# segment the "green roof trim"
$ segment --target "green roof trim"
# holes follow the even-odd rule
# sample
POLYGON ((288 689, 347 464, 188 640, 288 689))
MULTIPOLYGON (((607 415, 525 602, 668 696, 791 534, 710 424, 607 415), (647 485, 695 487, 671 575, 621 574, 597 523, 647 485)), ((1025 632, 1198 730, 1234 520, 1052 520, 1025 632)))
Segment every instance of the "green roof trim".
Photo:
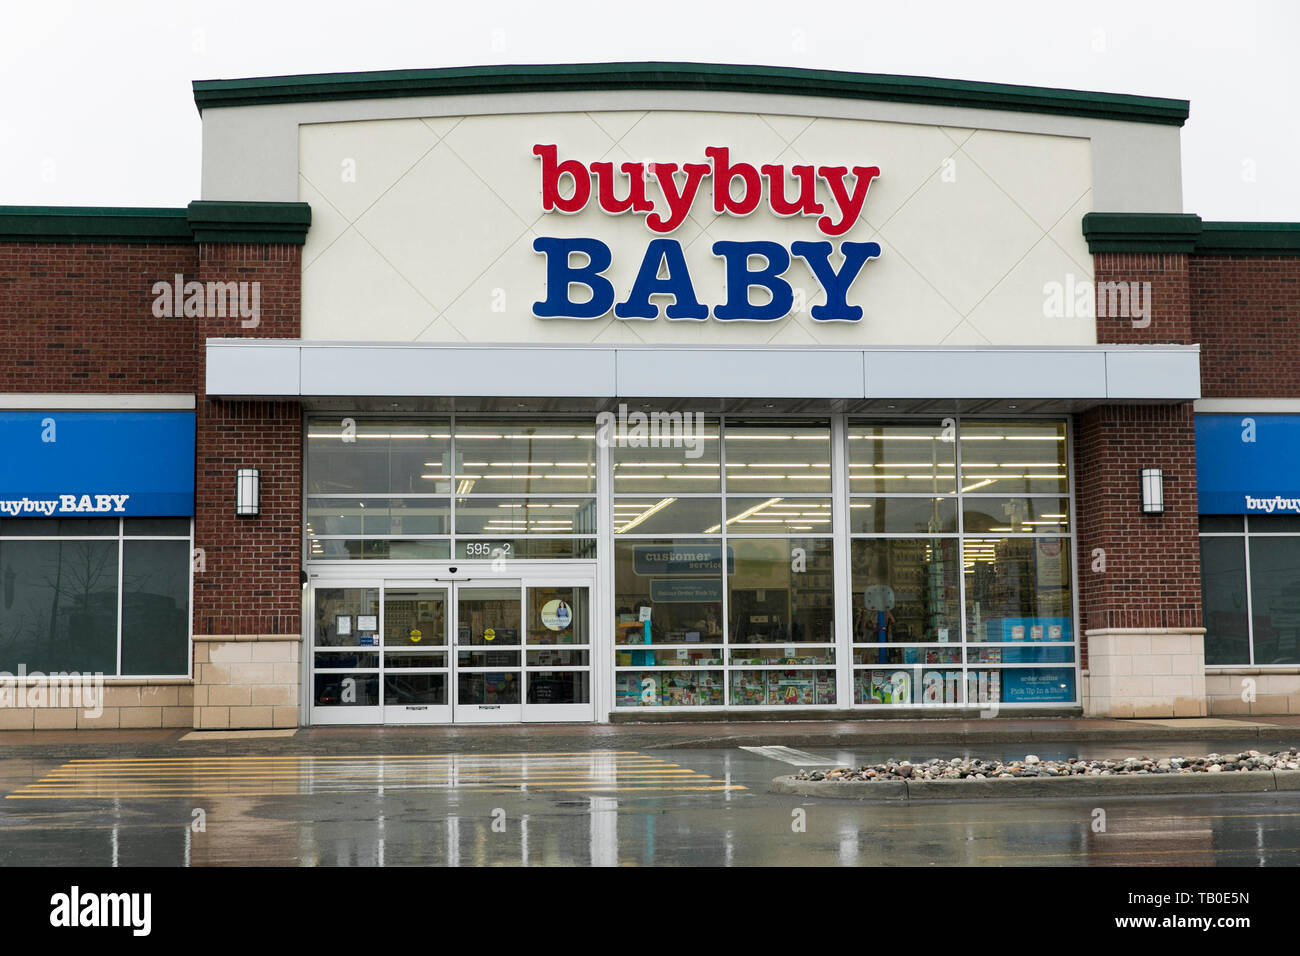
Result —
POLYGON ((533 92, 639 90, 689 90, 831 97, 1074 116, 1181 126, 1189 116, 1189 102, 1185 100, 925 77, 882 75, 771 66, 654 62, 482 66, 193 81, 194 100, 199 109, 293 103, 425 96, 533 92))
POLYGON ((1192 253, 1201 233, 1202 223, 1200 217, 1192 214, 1116 213, 1089 212, 1083 216, 1082 228, 1091 253, 1124 252, 1192 253))
POLYGON ((1105 213, 1091 212, 1083 217, 1082 228, 1091 253, 1129 252, 1183 253, 1200 255, 1300 256, 1300 223, 1240 222, 1206 222, 1192 214, 1105 213))
POLYGON ((194 201, 187 206, 188 221, 195 242, 239 243, 304 244, 311 221, 311 208, 306 202, 267 202, 253 203, 218 201, 194 201))
POLYGON ((1300 223, 1268 222, 1205 222, 1195 250, 1197 255, 1300 256, 1300 223))
POLYGON ((312 219, 308 203, 238 202, 195 201, 185 208, 0 206, 0 242, 30 242, 192 244, 198 242, 284 244, 303 245, 312 219))
POLYGON ((9 206, 0 206, 0 242, 71 242, 185 244, 193 241, 185 209, 164 208, 9 206))

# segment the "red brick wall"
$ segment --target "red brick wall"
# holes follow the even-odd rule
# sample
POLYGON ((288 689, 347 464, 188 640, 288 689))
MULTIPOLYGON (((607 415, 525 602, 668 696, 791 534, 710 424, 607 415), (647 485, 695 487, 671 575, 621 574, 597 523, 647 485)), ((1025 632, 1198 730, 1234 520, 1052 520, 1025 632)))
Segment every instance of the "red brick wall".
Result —
MULTIPOLYGON (((206 571, 195 576, 195 634, 300 634, 300 617, 302 429, 300 404, 293 402, 224 401, 203 396, 197 406, 196 547, 204 548, 206 571), (235 515, 235 472, 243 467, 260 469, 260 516, 240 518, 235 515)), ((259 282, 260 313, 256 327, 242 328, 240 316, 201 320, 199 347, 210 337, 252 337, 297 338, 300 334, 300 247, 287 245, 209 244, 199 245, 199 278, 203 281, 259 282)))
POLYGON ((195 575, 194 596, 195 634, 298 634, 300 630, 301 508, 301 412, 297 402, 201 401, 197 424, 196 514, 195 545, 204 551, 206 570, 195 575), (260 516, 240 517, 235 515, 235 472, 244 467, 260 469, 260 516))
POLYGON ((301 330, 301 247, 291 245, 224 244, 204 243, 198 246, 199 278, 205 282, 260 282, 260 314, 257 326, 245 328, 238 316, 206 319, 203 323, 203 337, 244 337, 298 338, 301 330))
POLYGON ((1101 406, 1075 416, 1076 511, 1081 623, 1083 629, 1142 627, 1201 627, 1201 601, 1194 429, 1191 403, 1174 406, 1101 406), (1157 517, 1140 514, 1140 469, 1157 466, 1163 470, 1165 513, 1157 517), (1092 571, 1096 547, 1105 550, 1105 572, 1092 571))
POLYGON ((1094 279, 1098 286, 1097 317, 1097 342, 1107 344, 1187 344, 1194 341, 1190 319, 1191 303, 1188 275, 1188 256, 1184 254, 1142 253, 1099 253, 1094 255, 1094 279), (1104 315, 1106 308, 1100 287, 1103 282, 1149 282, 1151 293, 1150 325, 1135 328, 1131 317, 1104 315))
POLYGON ((199 358, 195 319, 154 317, 152 285, 160 280, 172 283, 177 272, 193 279, 198 263, 194 245, 0 242, 0 392, 151 393, 193 393, 199 358))
POLYGON ((1300 398, 1300 257, 1193 256, 1190 264, 1193 340, 1202 344, 1202 394, 1207 397, 1237 398, 1241 397, 1300 398))

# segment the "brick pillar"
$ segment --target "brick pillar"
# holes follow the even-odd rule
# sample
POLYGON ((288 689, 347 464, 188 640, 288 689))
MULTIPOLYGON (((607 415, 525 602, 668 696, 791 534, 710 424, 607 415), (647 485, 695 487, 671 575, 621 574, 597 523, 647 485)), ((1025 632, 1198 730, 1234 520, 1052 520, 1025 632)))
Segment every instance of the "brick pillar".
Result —
POLYGON ((1189 256, 1183 253, 1099 253, 1094 255, 1094 276, 1097 292, 1097 342, 1107 344, 1193 344, 1189 256), (1122 292, 1131 292, 1134 281, 1150 293, 1149 325, 1146 318, 1135 318, 1130 300, 1128 314, 1124 314, 1122 292), (1129 283, 1131 288, 1124 290, 1107 290, 1108 283, 1129 283))
POLYGON ((1078 562, 1084 662, 1089 672, 1087 714, 1118 717, 1203 716, 1206 712, 1193 411, 1191 403, 1172 406, 1101 406, 1076 415, 1075 446, 1078 562), (1153 466, 1163 470, 1164 515, 1145 515, 1140 512, 1140 469, 1153 466))
MULTIPOLYGON (((196 547, 203 549, 205 569, 194 576, 195 662, 194 726, 202 729, 295 727, 298 721, 301 610, 301 521, 302 432, 300 403, 280 401, 225 401, 203 395, 203 367, 201 362, 196 447, 196 547), (260 514, 254 518, 235 515, 235 473, 240 467, 260 470, 260 514)), ((201 320, 200 344, 214 337, 298 338, 300 331, 300 247, 294 244, 199 243, 199 280, 205 282, 258 283, 257 316, 209 316, 201 320)))

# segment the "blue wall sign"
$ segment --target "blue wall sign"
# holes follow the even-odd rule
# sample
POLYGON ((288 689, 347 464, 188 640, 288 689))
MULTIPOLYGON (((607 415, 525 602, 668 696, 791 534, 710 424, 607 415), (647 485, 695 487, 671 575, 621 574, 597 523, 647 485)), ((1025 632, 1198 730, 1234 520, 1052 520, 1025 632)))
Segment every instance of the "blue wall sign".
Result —
POLYGON ((1300 415, 1266 414, 1242 415, 1204 414, 1195 417, 1199 512, 1203 514, 1300 514, 1300 415))
POLYGON ((193 516, 194 508, 195 414, 190 412, 3 411, 0 416, 0 519, 42 517, 193 516))
POLYGON ((1003 703, 1022 702, 1071 702, 1075 700, 1075 668, 1002 669, 1001 674, 1001 699, 1003 703))

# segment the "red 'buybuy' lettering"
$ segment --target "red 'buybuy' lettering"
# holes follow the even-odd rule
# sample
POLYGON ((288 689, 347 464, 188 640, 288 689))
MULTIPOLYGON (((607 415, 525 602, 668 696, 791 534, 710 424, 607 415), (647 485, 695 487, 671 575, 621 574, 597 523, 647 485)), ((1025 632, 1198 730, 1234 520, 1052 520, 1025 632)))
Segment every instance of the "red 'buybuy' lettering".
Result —
POLYGON ((732 162, 729 147, 706 147, 707 163, 687 163, 680 167, 675 163, 621 163, 616 174, 613 162, 592 162, 589 166, 576 159, 559 160, 557 145, 536 144, 532 153, 541 159, 541 189, 543 210, 573 214, 584 210, 594 196, 599 209, 610 215, 646 215, 646 225, 653 233, 668 234, 682 226, 706 179, 712 179, 712 211, 747 217, 765 202, 776 216, 818 216, 817 228, 827 236, 840 236, 850 231, 859 219, 872 181, 881 175, 878 166, 791 166, 789 173, 797 183, 792 195, 785 165, 766 164, 758 167, 746 162, 732 162), (817 180, 824 182, 834 203, 831 211, 817 199, 817 180), (646 195, 650 176, 657 182, 661 203, 646 195), (562 192, 561 180, 568 179, 562 192))

